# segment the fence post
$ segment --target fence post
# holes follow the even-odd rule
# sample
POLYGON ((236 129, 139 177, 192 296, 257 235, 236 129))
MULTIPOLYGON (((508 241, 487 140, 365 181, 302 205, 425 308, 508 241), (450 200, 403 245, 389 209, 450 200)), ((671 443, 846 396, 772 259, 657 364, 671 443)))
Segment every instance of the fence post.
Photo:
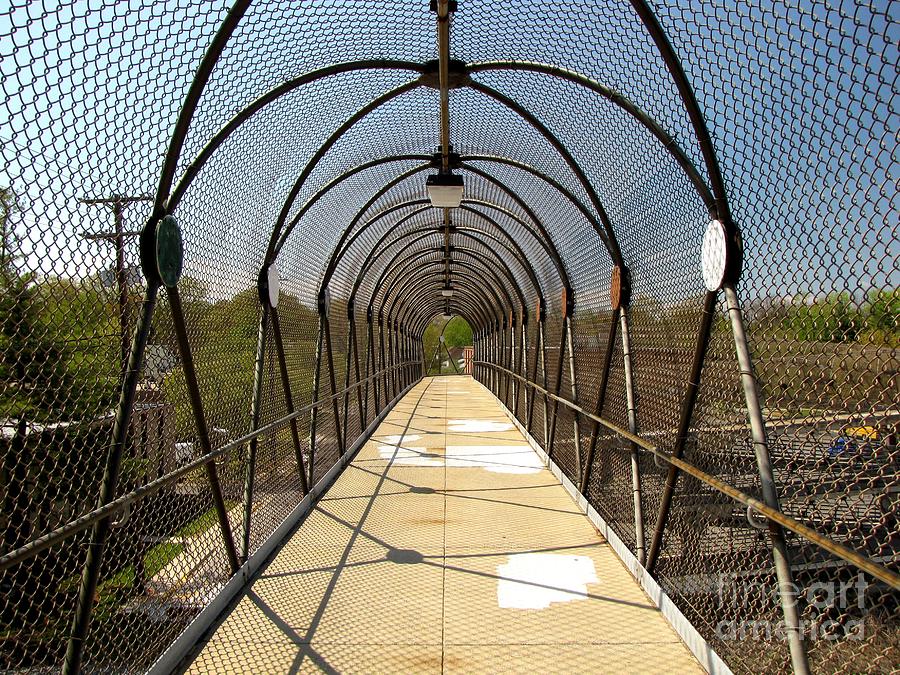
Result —
MULTIPOLYGON (((740 303, 733 284, 729 282, 723 285, 737 356, 756 458, 760 477, 763 500, 767 506, 780 511, 774 475, 771 464, 765 427, 755 376, 744 326, 740 303)), ((787 631, 787 637, 794 673, 809 673, 809 665, 801 633, 797 599, 791 571, 789 553, 783 529, 778 523, 768 520, 768 527, 779 593, 787 631)))

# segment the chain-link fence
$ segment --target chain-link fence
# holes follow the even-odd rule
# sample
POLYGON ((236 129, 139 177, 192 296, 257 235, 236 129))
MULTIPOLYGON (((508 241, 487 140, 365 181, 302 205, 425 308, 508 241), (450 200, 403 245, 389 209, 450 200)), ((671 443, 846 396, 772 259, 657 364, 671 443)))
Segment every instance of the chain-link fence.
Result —
POLYGON ((387 408, 428 366, 421 337, 434 316, 462 315, 475 330, 476 373, 546 450, 731 669, 749 673, 811 668, 817 672, 889 672, 900 664, 898 618, 900 274, 896 232, 898 26, 896 3, 518 2, 373 0, 365 3, 91 1, 11 4, 0 9, 2 72, 0 210, 0 493, 0 670, 140 671, 148 668, 387 408), (424 186, 427 175, 462 175, 464 195, 455 208, 433 208, 424 186))

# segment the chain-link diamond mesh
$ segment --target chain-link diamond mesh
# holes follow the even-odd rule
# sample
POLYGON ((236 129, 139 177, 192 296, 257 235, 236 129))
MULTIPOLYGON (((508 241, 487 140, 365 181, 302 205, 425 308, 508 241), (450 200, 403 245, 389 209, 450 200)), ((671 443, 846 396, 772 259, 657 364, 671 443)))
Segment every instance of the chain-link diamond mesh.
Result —
POLYGON ((0 527, 0 670, 133 673, 153 663, 402 392, 424 374, 423 331, 435 316, 458 313, 475 329, 475 375, 508 407, 731 669, 747 673, 801 670, 806 659, 814 672, 889 672, 900 665, 898 594, 900 268, 897 256, 897 4, 878 3, 606 2, 434 3, 450 12, 449 48, 435 40, 435 13, 424 0, 205 2, 106 1, 8 4, 0 9, 2 72, 0 210, 0 527), (177 288, 164 279, 158 224, 174 215, 184 245, 177 288), (704 285, 704 235, 710 220, 721 222, 727 243, 721 284, 704 285), (456 208, 433 208, 424 187, 426 176, 450 171, 463 177, 464 197, 456 208), (785 639, 793 624, 803 641, 785 639))

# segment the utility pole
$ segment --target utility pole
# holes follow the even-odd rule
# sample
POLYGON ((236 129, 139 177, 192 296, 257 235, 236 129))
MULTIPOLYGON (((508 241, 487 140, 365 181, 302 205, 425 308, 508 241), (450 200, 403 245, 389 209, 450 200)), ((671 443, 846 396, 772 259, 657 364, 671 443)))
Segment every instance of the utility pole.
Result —
POLYGON ((112 232, 85 233, 84 238, 88 240, 110 242, 114 245, 116 258, 115 265, 115 272, 118 297, 120 334, 120 363, 123 374, 127 363, 129 352, 128 315, 128 293, 125 266, 125 238, 139 236, 141 231, 124 231, 124 210, 127 205, 137 202, 149 202, 152 198, 145 196, 128 196, 114 195, 108 198, 84 199, 77 200, 82 204, 108 206, 112 211, 114 218, 114 228, 112 232))

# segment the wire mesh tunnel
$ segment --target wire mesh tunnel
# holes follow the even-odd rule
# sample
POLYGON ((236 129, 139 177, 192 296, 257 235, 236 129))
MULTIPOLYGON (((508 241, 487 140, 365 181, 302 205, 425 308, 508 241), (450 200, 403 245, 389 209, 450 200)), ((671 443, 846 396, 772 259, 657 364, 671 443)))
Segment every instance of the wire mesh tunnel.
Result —
POLYGON ((149 669, 320 481, 365 439, 392 403, 427 373, 421 335, 434 317, 460 315, 475 331, 475 378, 495 393, 707 643, 734 672, 888 672, 900 665, 898 611, 900 269, 897 256, 897 4, 742 2, 519 2, 371 0, 367 2, 126 2, 5 5, 0 11, 2 192, 0 421, 2 425, 0 667, 5 671, 128 672, 149 669), (462 179, 463 195, 441 207, 425 184, 462 179))

